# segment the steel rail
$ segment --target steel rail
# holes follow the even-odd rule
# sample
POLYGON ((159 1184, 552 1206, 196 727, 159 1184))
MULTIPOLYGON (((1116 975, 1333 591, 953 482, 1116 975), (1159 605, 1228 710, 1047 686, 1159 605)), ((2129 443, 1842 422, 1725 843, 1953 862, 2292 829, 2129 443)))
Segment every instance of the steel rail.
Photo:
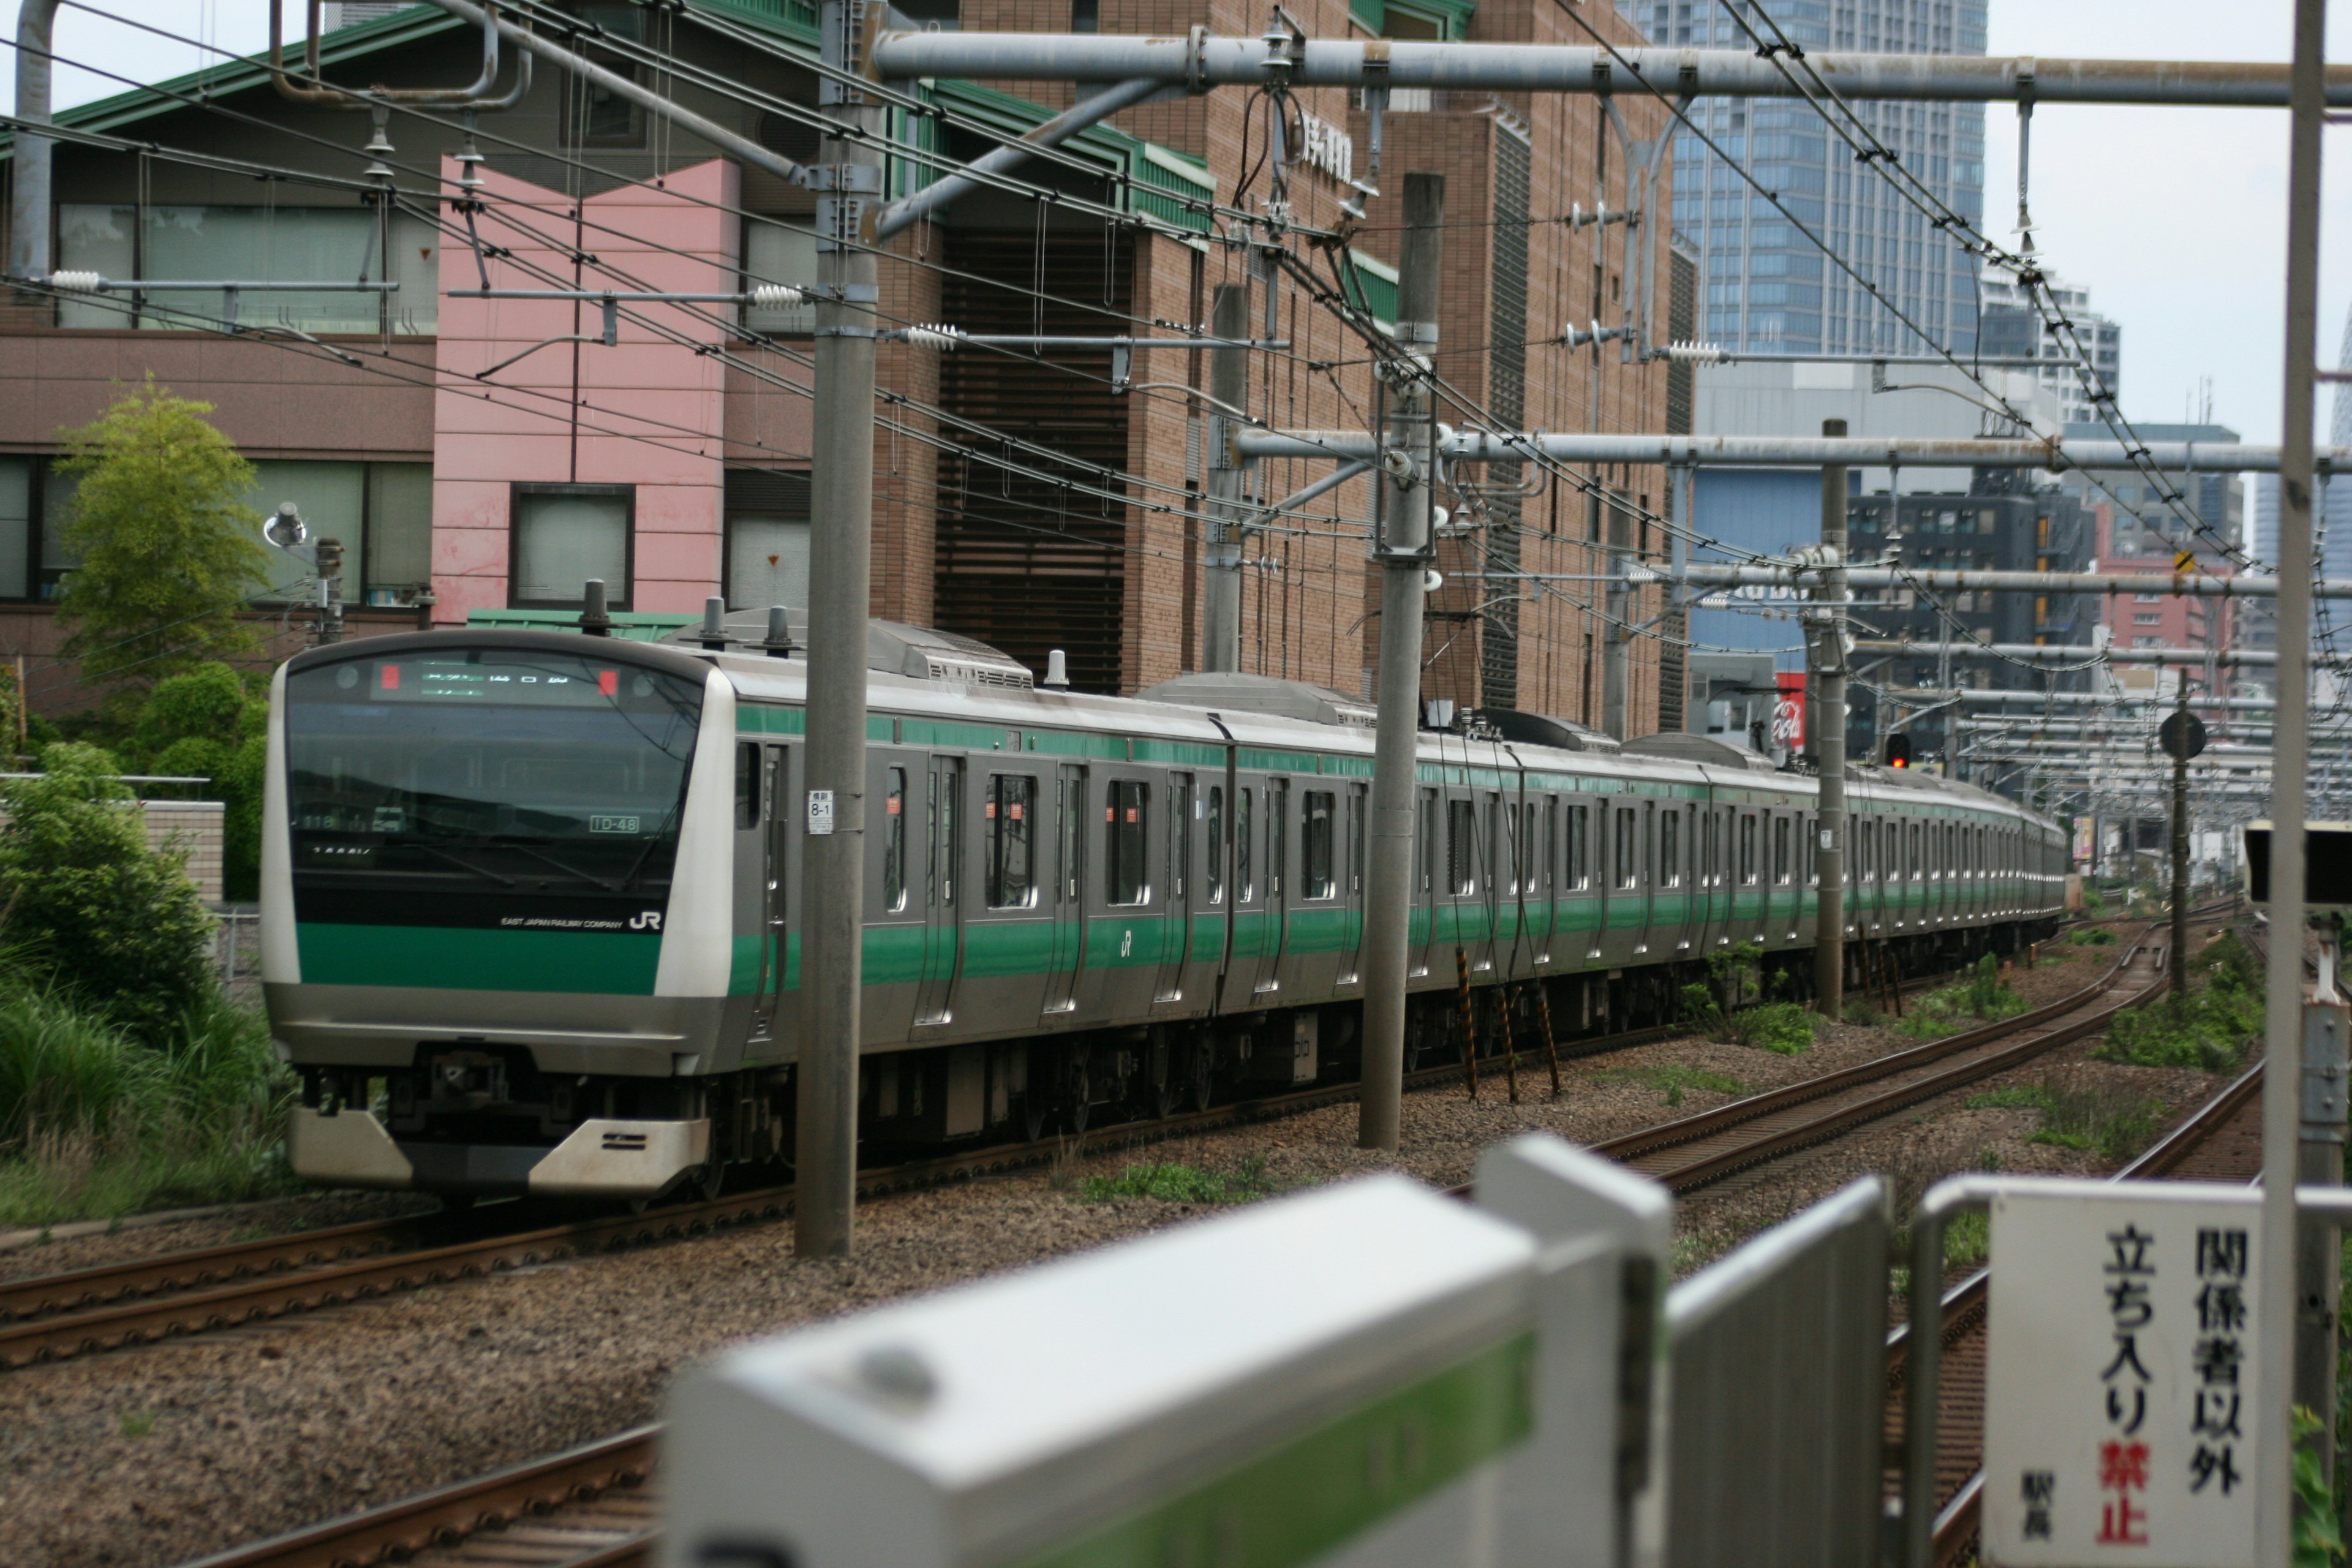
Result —
MULTIPOLYGON (((2174 1173, 2251 1104, 2258 1105, 2263 1073, 2259 1059, 2187 1118, 2113 1174, 2112 1181, 2155 1179, 2174 1173)), ((1967 1477, 1937 1510, 1933 1529, 1935 1568, 1955 1568, 1966 1562, 1979 1526, 1983 1478, 1980 1468, 1967 1477)), ((1940 1335, 1947 1352, 1984 1329, 1990 1271, 1981 1268, 1950 1289, 1942 1298, 1940 1335)), ((1902 1388, 1909 1327, 1900 1324, 1888 1334, 1888 1388, 1891 1398, 1902 1388)))
MULTIPOLYGON (((1807 89, 1773 59, 1731 49, 1311 39, 1274 29, 1263 37, 1216 37, 1202 26, 1189 35, 1139 36, 888 31, 876 39, 872 59, 883 79, 1154 80, 1200 90, 1220 85, 1407 88, 1607 94, 1652 87, 1676 97, 1800 98, 1807 89)), ((2285 108, 2291 68, 2273 63, 1896 55, 1819 51, 1805 56, 1811 70, 1844 99, 2285 108)), ((2352 107, 2352 69, 2334 66, 2327 70, 2327 102, 2352 107)))
MULTIPOLYGON (((523 1521, 603 1499, 616 1489, 636 1491, 653 1475, 659 1428, 649 1424, 562 1452, 197 1560, 186 1568, 352 1568, 387 1560, 398 1561, 485 1532, 508 1530, 523 1521)), ((657 1532, 645 1529, 614 1541, 583 1540, 583 1554, 563 1559, 563 1568, 629 1568, 652 1562, 657 1532)))

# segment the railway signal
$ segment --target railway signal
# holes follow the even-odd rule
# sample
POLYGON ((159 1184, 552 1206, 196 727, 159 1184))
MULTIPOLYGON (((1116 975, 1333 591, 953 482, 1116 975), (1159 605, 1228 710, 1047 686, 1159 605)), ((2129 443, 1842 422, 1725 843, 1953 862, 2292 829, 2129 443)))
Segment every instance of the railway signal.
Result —
POLYGON ((1907 769, 1911 763, 1911 739, 1906 733, 1897 732, 1887 737, 1885 745, 1885 764, 1893 769, 1907 769))

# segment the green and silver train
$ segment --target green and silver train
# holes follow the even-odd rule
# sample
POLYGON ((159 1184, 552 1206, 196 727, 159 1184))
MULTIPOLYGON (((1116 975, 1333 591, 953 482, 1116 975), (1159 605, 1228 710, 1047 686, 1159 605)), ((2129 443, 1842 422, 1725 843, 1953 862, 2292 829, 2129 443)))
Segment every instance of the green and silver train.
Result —
MULTIPOLYGON (((289 1139, 295 1170, 319 1182, 465 1194, 532 1194, 635 1200, 716 1181, 730 1162, 790 1162, 799 1012, 805 664, 747 628, 654 643, 550 632, 451 629, 311 649, 281 670, 273 698, 263 857, 264 983, 276 1040, 305 1085, 289 1139)), ((940 633, 872 625, 860 1136, 898 1150, 1027 1135, 1355 1075, 1372 732, 1370 710, 1329 689, 1251 676, 1186 676, 1126 700, 1045 689, 997 650, 940 633)), ((1814 929, 1815 782, 1721 742, 1679 733, 1618 744, 1566 722, 1504 711, 1421 738, 1408 1057, 1423 1065, 1462 1053, 1465 1005, 1486 1040, 1573 1038, 1665 1018, 1712 953, 1750 942, 1801 984, 1814 929)), ((1849 930, 1913 968, 2038 939, 2060 918, 2067 849, 2058 826, 2001 798, 1936 777, 1852 768, 1849 930)))

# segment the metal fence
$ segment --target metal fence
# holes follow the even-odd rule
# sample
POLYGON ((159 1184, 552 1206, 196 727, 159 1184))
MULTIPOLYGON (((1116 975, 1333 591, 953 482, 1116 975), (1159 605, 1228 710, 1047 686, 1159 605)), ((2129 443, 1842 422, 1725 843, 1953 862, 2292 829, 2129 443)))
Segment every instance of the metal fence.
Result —
POLYGON ((1831 1198, 1752 1240, 1671 1290, 1666 1308, 1672 1373, 1665 1559, 1670 1568, 1874 1568, 1879 1560, 1889 1194, 1875 1176, 1859 1179, 1831 1198))
POLYGON ((225 990, 243 1000, 258 987, 260 973, 259 910, 254 905, 231 905, 216 908, 214 912, 217 922, 213 941, 213 954, 215 971, 225 990))

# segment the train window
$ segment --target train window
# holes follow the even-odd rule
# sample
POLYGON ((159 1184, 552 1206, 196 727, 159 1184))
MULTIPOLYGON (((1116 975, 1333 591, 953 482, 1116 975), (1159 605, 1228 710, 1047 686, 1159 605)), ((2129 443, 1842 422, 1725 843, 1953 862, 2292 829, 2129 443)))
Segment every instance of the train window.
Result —
POLYGON ((883 902, 885 910, 898 910, 906 908, 905 769, 890 768, 886 773, 884 839, 883 902))
POLYGON ((1819 837, 1819 817, 1807 817, 1802 819, 1801 846, 1801 879, 1805 885, 1817 887, 1819 879, 1818 858, 1819 837))
POLYGON ((1206 792, 1204 824, 1204 837, 1208 847, 1207 878, 1208 901, 1213 904, 1222 903, 1225 898, 1223 820, 1224 815, 1224 792, 1222 786, 1211 785, 1206 792))
POLYGON ((1149 902, 1150 888, 1147 859, 1148 832, 1148 785, 1139 781, 1112 781, 1106 805, 1107 899, 1113 905, 1139 905, 1149 902))
POLYGON ((1060 863, 1056 887, 1056 901, 1072 906, 1083 906, 1082 851, 1086 816, 1086 783, 1083 775, 1057 782, 1057 816, 1060 863))
POLYGON ((1543 827, 1538 874, 1543 890, 1549 891, 1556 883, 1558 860, 1559 853, 1559 802, 1556 796, 1546 796, 1543 805, 1543 827))
POLYGON ((1619 889, 1630 889, 1637 887, 1638 876, 1635 813, 1632 808, 1620 808, 1616 814, 1614 855, 1615 884, 1619 889))
POLYGON ((1773 872, 1775 883, 1789 885, 1792 879, 1791 818, 1782 816, 1772 819, 1773 872))
POLYGON ((1682 821, 1679 813, 1670 810, 1660 818, 1658 882, 1661 887, 1674 888, 1682 886, 1681 846, 1682 821))
POLYGON ((1312 900, 1330 899, 1336 893, 1335 869, 1336 796, 1329 792, 1307 791, 1303 793, 1302 871, 1304 883, 1303 897, 1312 900))
POLYGON ((1236 903, 1251 902, 1255 896, 1253 800, 1255 790, 1244 785, 1237 790, 1235 796, 1235 865, 1236 903))
POLYGON ((1922 879, 1922 854, 1920 825, 1915 821, 1907 825, 1907 868, 1909 879, 1916 881, 1922 879))
POLYGON ((1475 804, 1465 799, 1447 802, 1448 831, 1447 856, 1450 889, 1455 897, 1476 892, 1476 826, 1475 804))
POLYGON ((1739 816, 1738 847, 1739 881, 1743 885, 1754 885, 1758 880, 1757 818, 1753 814, 1743 814, 1739 816))
POLYGON ((1034 777, 1017 775, 992 775, 984 805, 985 837, 984 892, 991 909, 1028 908, 1035 903, 1034 853, 1034 777))
POLYGON ((1499 797, 1489 795, 1486 809, 1487 841, 1490 861, 1490 884, 1504 895, 1516 894, 1519 889, 1517 822, 1515 806, 1502 802, 1499 797))
POLYGON ((760 747, 755 742, 737 745, 734 785, 735 826, 740 830, 756 829, 761 819, 761 788, 760 747))
POLYGON ((1569 807, 1568 823, 1568 858, 1567 885, 1571 889, 1583 889, 1589 886, 1589 807, 1579 803, 1569 807))

